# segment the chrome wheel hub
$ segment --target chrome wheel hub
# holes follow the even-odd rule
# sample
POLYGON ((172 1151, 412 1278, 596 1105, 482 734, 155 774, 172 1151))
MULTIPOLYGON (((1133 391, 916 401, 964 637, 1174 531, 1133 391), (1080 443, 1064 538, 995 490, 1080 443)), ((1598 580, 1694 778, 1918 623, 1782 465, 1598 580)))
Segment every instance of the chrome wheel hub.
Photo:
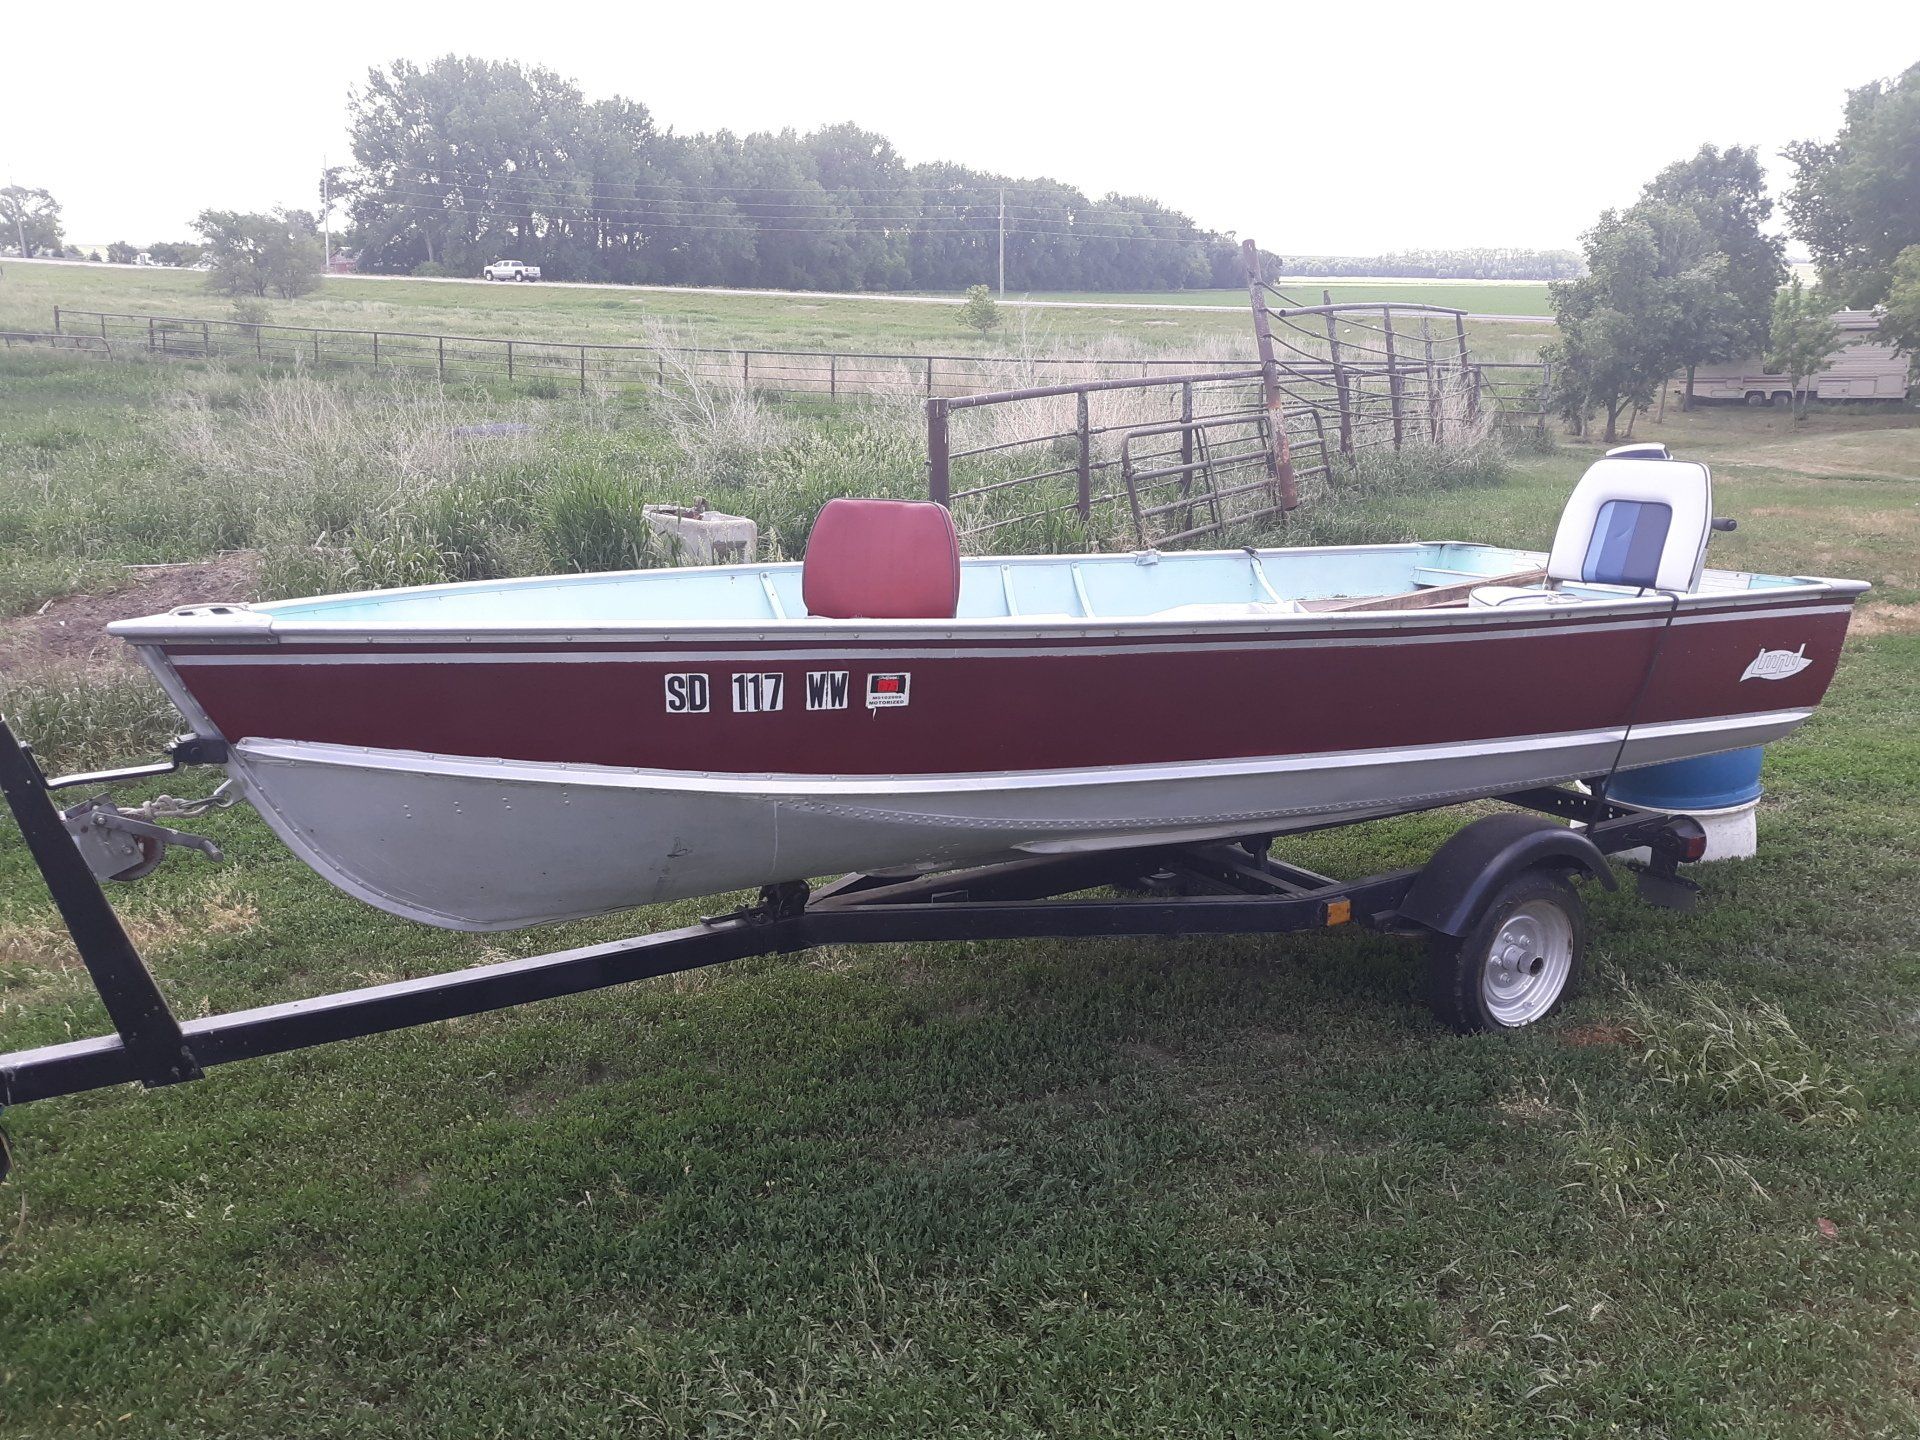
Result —
POLYGON ((1492 938, 1482 963, 1481 992, 1489 1015, 1501 1026, 1514 1027, 1531 1023, 1547 1013, 1564 992, 1573 964, 1573 929, 1571 919, 1562 908, 1545 900, 1534 900, 1513 910, 1492 938))

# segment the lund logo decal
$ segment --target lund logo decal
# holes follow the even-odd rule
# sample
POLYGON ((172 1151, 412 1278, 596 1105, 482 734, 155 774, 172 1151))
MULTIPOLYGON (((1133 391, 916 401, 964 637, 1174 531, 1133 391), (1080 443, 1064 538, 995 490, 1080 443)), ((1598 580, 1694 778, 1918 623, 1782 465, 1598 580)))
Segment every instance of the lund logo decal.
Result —
POLYGON ((1805 656, 1805 643, 1796 651, 1762 649, 1756 657, 1746 668, 1741 677, 1742 681, 1756 678, 1768 680, 1779 680, 1795 675, 1813 662, 1805 656))
POLYGON ((876 673, 868 675, 866 703, 868 709, 904 707, 909 703, 910 687, 910 675, 906 673, 876 673))

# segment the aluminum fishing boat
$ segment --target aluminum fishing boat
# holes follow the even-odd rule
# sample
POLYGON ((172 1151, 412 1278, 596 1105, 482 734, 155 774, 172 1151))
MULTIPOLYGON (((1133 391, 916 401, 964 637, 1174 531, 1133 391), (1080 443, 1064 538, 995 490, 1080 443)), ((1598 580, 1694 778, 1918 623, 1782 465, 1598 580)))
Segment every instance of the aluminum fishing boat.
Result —
POLYGON ((1413 810, 1768 742, 1806 721, 1831 681, 1860 582, 1705 569, 1712 514, 1707 467, 1656 454, 1598 461, 1575 489, 1548 554, 1463 543, 961 559, 948 512, 929 503, 837 499, 819 517, 805 561, 446 585, 246 606, 210 604, 117 623, 202 740, 222 747, 238 788, 293 850, 341 889, 400 916, 460 930, 497 930, 850 870, 871 872, 1265 834, 1413 810))

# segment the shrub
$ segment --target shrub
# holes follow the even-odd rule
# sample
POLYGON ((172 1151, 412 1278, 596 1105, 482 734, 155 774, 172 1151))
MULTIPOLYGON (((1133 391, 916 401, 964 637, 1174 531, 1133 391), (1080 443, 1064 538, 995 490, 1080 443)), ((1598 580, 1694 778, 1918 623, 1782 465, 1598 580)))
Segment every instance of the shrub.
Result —
POLYGON ((260 326, 270 322, 272 314, 271 306, 264 298, 247 295, 234 296, 231 306, 232 319, 240 323, 253 326, 260 326))
POLYGON ((448 266, 440 262, 430 260, 421 262, 412 268, 410 274, 417 278, 450 278, 453 273, 448 266))

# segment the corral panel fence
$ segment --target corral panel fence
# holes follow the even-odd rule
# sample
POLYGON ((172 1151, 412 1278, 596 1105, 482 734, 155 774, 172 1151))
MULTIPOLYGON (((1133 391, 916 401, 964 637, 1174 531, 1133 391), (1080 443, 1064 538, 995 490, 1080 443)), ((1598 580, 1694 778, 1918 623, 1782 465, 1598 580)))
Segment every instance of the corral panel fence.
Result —
POLYGON ((80 353, 103 359, 112 358, 112 348, 110 342, 96 335, 87 334, 73 335, 50 332, 0 330, 0 347, 6 350, 23 349, 59 350, 71 353, 80 353))
POLYGON ((1410 443, 1449 444, 1488 428, 1545 427, 1547 370, 1542 364, 1475 362, 1468 351, 1464 312, 1436 307, 1372 304, 1268 307, 1259 281, 1252 286, 1260 365, 1185 376, 1115 379, 927 400, 929 495, 951 507, 964 538, 986 550, 1128 543, 1146 547, 1214 537, 1294 507, 1299 482, 1316 478, 1337 484, 1332 457, 1351 461, 1374 449, 1399 449, 1410 443))
MULTIPOLYGON (((950 507, 962 534, 974 548, 990 551, 1095 548, 1118 541, 1145 548, 1213 535, 1278 514, 1290 504, 1273 466, 1272 424, 1259 367, 1168 377, 1124 379, 928 400, 929 497, 950 507)), ((1329 453, 1323 426, 1310 411, 1285 414, 1294 478, 1328 475, 1329 453)))
POLYGON ((590 386, 666 388, 678 384, 725 385, 763 394, 828 398, 956 396, 1010 384, 1029 385, 1205 372, 1238 362, 1214 359, 1130 359, 935 355, 739 349, 533 340, 346 329, 57 308, 53 327, 60 336, 96 338, 111 345, 115 354, 235 361, 322 369, 387 370, 432 375, 443 381, 557 385, 585 392, 590 386))

